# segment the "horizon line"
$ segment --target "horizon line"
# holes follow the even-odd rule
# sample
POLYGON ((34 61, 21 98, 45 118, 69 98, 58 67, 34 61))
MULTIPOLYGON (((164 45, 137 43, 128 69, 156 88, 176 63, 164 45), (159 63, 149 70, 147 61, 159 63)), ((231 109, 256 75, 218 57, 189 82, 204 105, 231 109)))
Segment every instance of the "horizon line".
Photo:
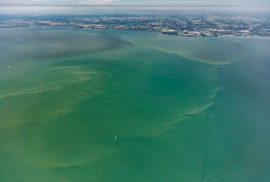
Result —
POLYGON ((72 4, 68 5, 52 4, 17 4, 19 5, 11 4, 0 4, 0 7, 72 7, 76 8, 85 7, 167 7, 165 8, 170 7, 174 8, 179 7, 190 7, 192 8, 205 7, 203 8, 207 7, 214 8, 212 7, 225 8, 230 8, 228 7, 235 8, 265 8, 270 7, 270 5, 266 6, 258 6, 242 5, 238 5, 234 6, 230 5, 181 5, 177 4, 171 5, 161 5, 163 4, 157 5, 153 5, 145 4, 147 5, 141 4, 142 5, 134 4, 117 4, 119 5, 113 4, 102 4, 84 5, 72 4))

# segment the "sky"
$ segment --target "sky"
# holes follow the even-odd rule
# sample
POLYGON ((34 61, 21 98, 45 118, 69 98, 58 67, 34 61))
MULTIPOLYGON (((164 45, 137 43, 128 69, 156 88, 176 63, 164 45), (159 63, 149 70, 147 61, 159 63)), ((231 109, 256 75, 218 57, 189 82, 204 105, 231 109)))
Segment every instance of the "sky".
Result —
POLYGON ((251 7, 255 6, 260 7, 270 6, 270 0, 0 0, 0 6, 21 6, 25 5, 36 6, 87 6, 93 6, 97 5, 102 6, 129 6, 133 5, 142 6, 198 6, 204 6, 235 7, 251 7))

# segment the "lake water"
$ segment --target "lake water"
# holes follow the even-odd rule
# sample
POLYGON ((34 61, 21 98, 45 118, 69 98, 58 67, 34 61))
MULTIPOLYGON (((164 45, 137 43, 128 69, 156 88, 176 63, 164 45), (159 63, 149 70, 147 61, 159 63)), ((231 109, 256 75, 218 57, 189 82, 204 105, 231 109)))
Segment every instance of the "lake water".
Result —
POLYGON ((13 182, 123 182, 245 182, 270 182, 270 51, 270 38, 194 38, 174 37, 156 33, 135 31, 90 30, 67 28, 20 28, 18 29, 0 29, 0 176, 0 181, 13 182))

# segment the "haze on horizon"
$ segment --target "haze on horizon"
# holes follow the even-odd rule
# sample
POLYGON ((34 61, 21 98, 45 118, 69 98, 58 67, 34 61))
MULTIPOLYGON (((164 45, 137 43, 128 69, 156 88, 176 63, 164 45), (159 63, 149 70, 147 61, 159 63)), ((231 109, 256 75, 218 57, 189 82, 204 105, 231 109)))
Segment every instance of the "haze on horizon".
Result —
POLYGON ((270 7, 270 0, 218 0, 220 1, 212 0, 1 0, 0 6, 97 6, 95 5, 104 6, 160 6, 191 6, 189 7, 197 6, 197 7, 201 6, 205 7, 210 6, 210 7, 214 6, 219 7, 255 7, 253 6, 262 7, 266 7, 266 6, 270 7))

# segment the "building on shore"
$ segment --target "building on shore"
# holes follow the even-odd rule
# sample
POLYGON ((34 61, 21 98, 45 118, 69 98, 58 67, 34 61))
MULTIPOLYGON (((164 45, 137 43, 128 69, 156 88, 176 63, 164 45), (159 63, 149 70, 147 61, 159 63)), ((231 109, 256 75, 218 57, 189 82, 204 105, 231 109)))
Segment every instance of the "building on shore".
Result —
POLYGON ((166 34, 173 35, 177 35, 178 33, 178 31, 177 30, 169 29, 163 29, 162 28, 161 33, 166 34))

